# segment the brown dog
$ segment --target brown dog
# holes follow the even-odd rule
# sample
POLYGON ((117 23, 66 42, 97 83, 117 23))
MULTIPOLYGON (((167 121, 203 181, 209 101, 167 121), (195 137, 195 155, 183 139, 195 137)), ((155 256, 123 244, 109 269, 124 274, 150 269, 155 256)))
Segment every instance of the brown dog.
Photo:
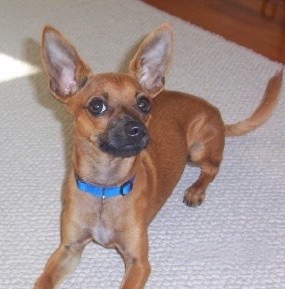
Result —
POLYGON ((150 266, 148 260, 148 225, 171 194, 181 175, 187 162, 191 161, 202 169, 198 180, 185 192, 184 201, 188 206, 198 206, 203 202, 207 186, 213 181, 219 169, 223 154, 225 136, 235 136, 244 134, 261 125, 270 115, 275 107, 282 80, 282 72, 277 73, 268 83, 263 102, 248 119, 232 125, 225 125, 218 110, 204 100, 183 93, 163 90, 165 75, 171 62, 173 46, 173 36, 171 24, 163 24, 150 34, 143 42, 131 63, 128 74, 94 74, 78 55, 76 50, 60 33, 51 27, 45 27, 42 40, 42 54, 45 70, 49 78, 51 91, 56 98, 60 100, 74 117, 74 145, 71 168, 66 186, 62 216, 61 245, 51 257, 35 286, 36 289, 57 289, 66 276, 75 269, 84 248, 89 242, 94 241, 106 247, 117 248, 124 258, 126 271, 120 288, 135 289, 143 288, 150 273, 150 266))

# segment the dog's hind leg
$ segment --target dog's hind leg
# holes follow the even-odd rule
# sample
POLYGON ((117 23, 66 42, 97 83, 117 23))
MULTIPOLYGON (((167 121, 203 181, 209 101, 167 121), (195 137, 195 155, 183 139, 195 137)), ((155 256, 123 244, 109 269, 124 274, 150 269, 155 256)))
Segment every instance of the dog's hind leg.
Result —
MULTIPOLYGON (((220 164, 222 160, 224 147, 224 139, 225 141, 223 123, 219 121, 215 124, 211 123, 200 127, 196 137, 192 140, 189 147, 189 151, 190 159, 193 163, 201 168, 200 174, 196 182, 186 190, 184 197, 184 202, 186 205, 195 207, 200 205, 204 201, 205 197, 206 190, 209 184, 213 181, 217 174, 219 170, 220 164)), ((194 132, 191 132, 192 137, 194 132)))

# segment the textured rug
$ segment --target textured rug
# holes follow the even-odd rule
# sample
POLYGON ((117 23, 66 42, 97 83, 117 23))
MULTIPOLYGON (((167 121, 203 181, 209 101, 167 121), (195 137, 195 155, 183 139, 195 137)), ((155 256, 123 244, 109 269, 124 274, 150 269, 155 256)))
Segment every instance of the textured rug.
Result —
MULTIPOLYGON (((168 89, 180 90, 203 97, 221 109, 224 120, 228 123, 243 119, 253 111, 260 101, 268 79, 279 69, 280 65, 250 51, 135 0, 104 0, 69 1, 33 0, 19 1, 1 1, 0 18, 0 249, 0 289, 31 289, 51 253, 55 250, 59 243, 60 193, 68 165, 71 147, 71 119, 57 102, 49 94, 39 58, 39 43, 42 26, 48 23, 60 29, 77 47, 82 57, 98 72, 124 70, 136 46, 148 32, 163 22, 168 21, 174 25, 176 46, 174 61, 166 82, 168 89)), ((227 140, 223 163, 219 175, 209 188, 205 203, 197 209, 188 208, 182 203, 183 191, 198 176, 199 170, 188 166, 172 196, 149 228, 152 273, 146 287, 154 289, 166 288, 219 289, 276 289, 285 288, 285 100, 285 88, 283 84, 280 102, 273 116, 264 126, 247 136, 227 140)), ((79 268, 63 284, 62 289, 119 288, 124 269, 123 261, 117 252, 92 244, 84 251, 79 268)))

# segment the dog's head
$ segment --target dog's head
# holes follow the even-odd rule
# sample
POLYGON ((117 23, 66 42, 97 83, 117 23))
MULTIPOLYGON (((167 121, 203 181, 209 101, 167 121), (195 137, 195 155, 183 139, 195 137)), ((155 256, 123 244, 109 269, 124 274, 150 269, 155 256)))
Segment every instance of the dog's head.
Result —
POLYGON ((42 40, 42 57, 45 69, 50 81, 50 89, 55 97, 65 104, 68 111, 75 116, 75 137, 84 141, 90 142, 101 151, 116 157, 130 157, 136 155, 147 146, 148 138, 147 124, 151 113, 152 99, 164 88, 164 78, 171 61, 173 46, 173 35, 171 25, 166 23, 160 26, 146 37, 130 64, 129 73, 125 74, 108 73, 104 74, 93 74, 90 68, 79 56, 74 46, 55 29, 48 26, 44 28, 42 40))

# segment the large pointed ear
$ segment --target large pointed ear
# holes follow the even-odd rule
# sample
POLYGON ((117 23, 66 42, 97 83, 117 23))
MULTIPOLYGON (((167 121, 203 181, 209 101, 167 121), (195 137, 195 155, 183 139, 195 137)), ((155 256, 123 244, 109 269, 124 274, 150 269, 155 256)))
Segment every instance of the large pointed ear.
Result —
POLYGON ((130 64, 129 68, 131 73, 136 77, 141 86, 146 92, 152 96, 156 95, 163 89, 164 85, 164 78, 167 71, 169 67, 172 58, 173 50, 173 30, 171 24, 167 23, 164 23, 148 35, 138 50, 130 64))
POLYGON ((82 61, 73 45, 68 40, 64 38, 60 32, 50 26, 46 26, 43 31, 42 38, 42 58, 45 70, 50 80, 50 88, 55 97, 62 101, 66 100, 68 96, 75 94, 80 88, 82 88, 87 81, 88 76, 91 72, 90 68, 82 61))

